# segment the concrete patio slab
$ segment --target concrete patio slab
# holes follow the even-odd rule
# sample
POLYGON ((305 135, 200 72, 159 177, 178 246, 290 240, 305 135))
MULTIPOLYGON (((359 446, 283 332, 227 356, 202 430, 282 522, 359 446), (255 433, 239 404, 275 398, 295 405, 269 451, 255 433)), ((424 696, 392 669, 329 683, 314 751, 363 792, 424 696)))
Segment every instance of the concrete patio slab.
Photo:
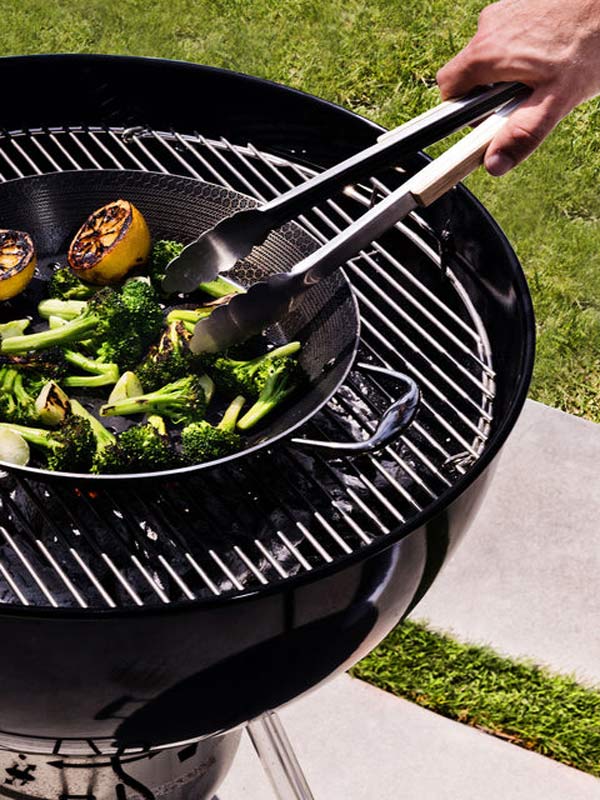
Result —
POLYGON ((453 633, 460 640, 489 644, 500 652, 515 657, 528 657, 564 673, 575 673, 580 680, 600 685, 600 592, 597 585, 600 572, 600 425, 568 415, 529 400, 517 425, 507 443, 481 512, 463 541, 428 594, 414 611, 414 619, 427 619, 434 628, 453 633))
MULTIPOLYGON (((488 800, 600 800, 600 781, 587 775, 468 727, 446 719, 347 676, 342 676, 318 691, 290 705, 281 716, 317 800, 480 800, 484 797, 488 800)), ((271 800, 273 794, 248 739, 244 737, 240 754, 218 796, 218 800, 271 800)))

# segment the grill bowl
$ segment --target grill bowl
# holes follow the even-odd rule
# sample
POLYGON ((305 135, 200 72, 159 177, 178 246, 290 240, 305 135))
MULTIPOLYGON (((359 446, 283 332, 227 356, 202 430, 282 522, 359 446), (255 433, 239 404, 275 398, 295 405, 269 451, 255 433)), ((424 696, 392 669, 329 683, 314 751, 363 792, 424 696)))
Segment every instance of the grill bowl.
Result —
MULTIPOLYGON (((349 514, 355 514, 343 485, 322 504, 315 486, 307 531, 299 534, 296 520, 277 519, 307 559, 308 566, 263 583, 244 580, 242 588, 223 585, 219 597, 200 592, 194 600, 172 593, 165 600, 146 591, 141 608, 131 603, 110 609, 91 599, 87 608, 62 599, 54 609, 18 562, 18 551, 3 544, 1 566, 13 571, 24 600, 15 595, 0 607, 0 633, 4 646, 0 700, 0 742, 21 752, 90 752, 91 740, 96 747, 160 746, 230 728, 291 700, 356 662, 417 604, 472 521, 490 479, 500 449, 513 428, 526 397, 534 356, 534 321, 527 285, 519 262, 499 226, 469 192, 459 187, 400 233, 394 232, 382 243, 450 308, 459 285, 465 321, 474 321, 483 351, 491 353, 496 386, 493 417, 484 450, 460 472, 449 472, 441 459, 432 465, 453 479, 429 497, 417 494, 414 483, 401 486, 420 501, 415 509, 402 493, 378 483, 391 507, 384 509, 373 492, 365 492, 370 512, 387 525, 385 532, 375 530, 370 541, 355 543, 338 519, 337 534, 353 545, 344 553, 313 520, 316 509, 327 523, 333 499, 341 498, 349 514), (306 532, 333 553, 328 561, 312 550, 306 532), (444 242, 442 270, 434 256, 444 242)), ((161 159, 170 171, 186 170, 173 150, 179 131, 242 191, 241 173, 259 198, 267 185, 241 163, 243 159, 277 186, 280 173, 297 176, 296 168, 323 168, 373 143, 381 128, 325 101, 258 79, 198 65, 139 58, 76 55, 0 59, 0 73, 7 82, 17 82, 31 102, 7 108, 3 123, 36 162, 38 150, 31 138, 50 148, 56 163, 39 161, 42 171, 64 168, 66 158, 57 143, 78 163, 91 164, 90 156, 109 166, 119 159, 152 170, 161 159), (255 159, 247 141, 273 161, 255 159), (210 113, 202 114, 189 97, 200 98, 210 113), (114 146, 114 159, 96 146, 114 146)), ((35 550, 37 538, 55 555, 61 547, 56 529, 47 530, 37 511, 55 495, 42 486, 31 514, 11 508, 12 491, 4 493, 0 522, 44 577, 50 572, 43 554, 35 550), (18 535, 29 524, 28 538, 18 535)), ((374 360, 400 367, 413 356, 388 325, 362 302, 363 344, 374 360)), ((276 537, 254 527, 244 540, 234 538, 226 524, 216 525, 209 544, 232 570, 234 542, 249 550, 255 536, 274 558, 283 549, 276 537)), ((127 548, 107 530, 101 544, 141 593, 145 580, 130 560, 143 554, 134 535, 127 548)), ((204 556, 202 537, 211 533, 189 521, 179 530, 186 550, 210 569, 211 559, 204 556)), ((363 458, 354 472, 344 463, 335 467, 355 491, 362 476, 373 479, 390 464, 377 455, 370 471, 363 458)), ((3 175, 32 174, 11 139, 0 140, 3 175)), ((440 447, 452 436, 424 408, 419 421, 437 431, 440 447)), ((348 273, 357 292, 368 295, 362 267, 348 273)), ((146 565, 148 577, 163 574, 151 543, 146 565)), ((68 540, 95 568, 94 553, 73 538, 68 540)), ((426 161, 421 153, 401 164, 409 174, 426 161)), ((200 506, 206 498, 202 477, 193 488, 200 506)), ((380 264, 385 275, 399 277, 390 259, 380 264)), ((76 509, 78 526, 84 533, 86 507, 76 509)), ((327 205, 323 215, 343 225, 340 215, 327 205)), ((66 546, 59 561, 63 569, 71 569, 66 546)), ((391 189, 398 174, 393 170, 382 177, 391 189)), ((412 428, 408 440, 424 445, 412 428)), ((399 315, 392 310, 394 325, 403 326, 399 315)), ((190 167, 203 171, 194 154, 190 167)), ((493 534, 502 537, 501 518, 493 534)), ((371 183, 362 192, 368 202, 371 183)), ((67 502, 78 506, 73 492, 67 502)), ((402 309, 400 295, 392 299, 402 309)))

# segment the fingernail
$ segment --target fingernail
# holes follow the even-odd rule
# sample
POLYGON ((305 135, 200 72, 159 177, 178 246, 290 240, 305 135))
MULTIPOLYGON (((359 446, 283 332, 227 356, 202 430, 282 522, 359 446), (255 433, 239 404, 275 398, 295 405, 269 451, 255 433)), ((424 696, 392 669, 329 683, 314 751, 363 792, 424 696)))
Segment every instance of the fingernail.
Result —
POLYGON ((496 152, 485 159, 485 166, 487 170, 492 176, 499 177, 508 172, 514 165, 514 160, 506 154, 501 152, 496 152))

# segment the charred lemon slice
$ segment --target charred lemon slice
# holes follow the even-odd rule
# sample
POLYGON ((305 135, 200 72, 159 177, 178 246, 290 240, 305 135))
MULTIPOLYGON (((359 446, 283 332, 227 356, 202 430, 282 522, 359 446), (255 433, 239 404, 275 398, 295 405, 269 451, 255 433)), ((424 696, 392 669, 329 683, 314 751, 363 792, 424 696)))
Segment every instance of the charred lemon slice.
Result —
POLYGON ((120 199, 102 207, 92 214, 78 231, 69 248, 68 259, 70 266, 80 279, 89 283, 101 285, 118 283, 132 268, 143 264, 148 259, 151 245, 150 233, 145 219, 135 206, 128 201, 120 199))
POLYGON ((0 230, 0 300, 7 300, 17 295, 24 290, 31 280, 33 276, 36 264, 36 257, 31 237, 26 233, 13 230, 0 230))

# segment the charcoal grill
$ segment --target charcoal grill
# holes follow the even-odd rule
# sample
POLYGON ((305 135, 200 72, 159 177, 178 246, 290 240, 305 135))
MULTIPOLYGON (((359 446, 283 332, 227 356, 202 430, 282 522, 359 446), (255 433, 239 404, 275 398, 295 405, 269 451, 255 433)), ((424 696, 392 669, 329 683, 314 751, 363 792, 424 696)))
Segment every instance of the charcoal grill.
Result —
MULTIPOLYGON (((52 754, 54 761, 156 752, 188 743, 222 741, 228 753, 236 748, 230 732, 317 685, 365 655, 421 598, 474 515, 498 451, 515 423, 525 398, 533 363, 534 328, 530 297, 518 261, 496 223, 463 187, 422 213, 414 214, 349 262, 346 270, 361 309, 362 335, 358 362, 400 370, 415 378, 423 394, 418 418, 397 443, 374 455, 331 462, 284 446, 183 484, 95 491, 42 484, 6 475, 0 482, 0 630, 5 644, 0 686, 0 747, 8 754, 52 754)), ((267 82, 205 67, 146 59, 91 56, 48 56, 0 60, 0 75, 17 83, 28 104, 7 110, 0 145, 0 180, 7 181, 64 169, 125 169, 157 171, 209 181, 265 201, 373 141, 381 129, 336 106, 267 82)), ((396 389, 375 373, 355 369, 330 404, 301 432, 310 439, 366 438, 396 389)), ((424 162, 418 155, 345 190, 296 220, 318 239, 327 240, 424 162)), ((259 749, 282 739, 275 716, 263 716, 251 729, 259 749)), ((310 797, 298 777, 292 798, 310 797)), ((0 795, 14 796, 0 783, 0 795)))

